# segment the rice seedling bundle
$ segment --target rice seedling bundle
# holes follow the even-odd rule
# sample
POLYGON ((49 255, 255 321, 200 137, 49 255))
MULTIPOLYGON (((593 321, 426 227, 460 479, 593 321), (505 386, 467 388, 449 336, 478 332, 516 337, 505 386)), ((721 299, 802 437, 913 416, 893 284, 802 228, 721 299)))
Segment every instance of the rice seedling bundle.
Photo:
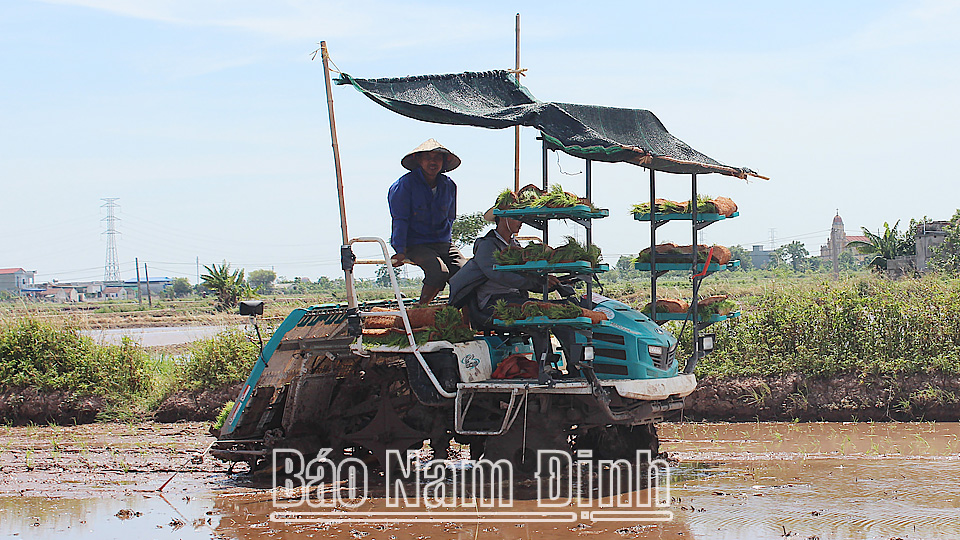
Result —
MULTIPOLYGON (((657 257, 657 261, 663 263, 683 263, 690 262, 693 247, 689 245, 685 246, 678 246, 674 244, 660 244, 656 246, 657 257)), ((712 246, 700 245, 697 248, 697 260, 700 264, 705 262, 710 255, 710 262, 724 265, 730 262, 732 254, 728 247, 717 245, 712 246), (711 247, 713 251, 711 255, 711 247)), ((643 263, 650 263, 650 249, 648 248, 640 252, 636 262, 643 263)))
POLYGON ((523 248, 510 246, 505 249, 494 254, 494 259, 497 264, 504 265, 519 265, 524 263, 523 256, 524 251, 523 248))
POLYGON ((503 210, 526 208, 568 208, 580 205, 586 205, 594 209, 596 208, 587 200, 569 192, 565 192, 559 184, 552 185, 548 191, 544 191, 532 184, 530 184, 515 192, 505 188, 499 195, 496 202, 496 208, 503 210))
POLYGON ((579 261, 585 261, 590 262, 591 266, 597 266, 601 257, 601 251, 599 247, 595 245, 585 246, 571 236, 565 236, 566 244, 562 246, 555 248, 548 260, 552 263, 563 263, 579 261))
MULTIPOLYGON (((697 197, 697 209, 698 213, 722 214, 729 217, 739 209, 732 199, 725 197, 720 197, 712 198, 706 195, 702 195, 697 197)), ((679 214, 692 213, 692 208, 689 200, 681 202, 673 201, 665 199, 655 199, 655 204, 657 213, 675 213, 679 214)), ((631 206, 631 213, 642 214, 650 213, 650 202, 644 202, 631 206)))
MULTIPOLYGON (((657 299, 657 313, 686 313, 689 308, 689 304, 683 299, 657 299)), ((651 303, 648 303, 642 310, 642 312, 649 315, 651 303)))

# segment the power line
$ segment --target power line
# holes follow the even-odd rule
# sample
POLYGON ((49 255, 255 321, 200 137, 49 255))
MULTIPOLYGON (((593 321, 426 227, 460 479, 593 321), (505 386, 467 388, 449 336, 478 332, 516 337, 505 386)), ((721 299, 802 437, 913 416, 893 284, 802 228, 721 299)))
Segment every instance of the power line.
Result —
MULTIPOLYGON (((789 240, 811 238, 818 236, 824 233, 828 233, 831 231, 828 229, 825 230, 817 231, 795 235, 787 236, 775 237, 781 241, 785 240, 789 240)), ((754 241, 746 243, 749 245, 759 245, 764 243, 770 241, 769 237, 767 240, 761 241, 754 241)), ((775 228, 770 230, 775 231, 775 228)))

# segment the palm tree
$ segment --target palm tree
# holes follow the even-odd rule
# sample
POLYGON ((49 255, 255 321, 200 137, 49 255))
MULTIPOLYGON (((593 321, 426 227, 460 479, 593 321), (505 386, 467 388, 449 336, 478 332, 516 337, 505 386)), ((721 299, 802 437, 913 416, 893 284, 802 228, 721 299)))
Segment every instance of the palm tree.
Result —
POLYGON ((882 234, 875 234, 862 226, 862 230, 868 241, 853 241, 846 245, 856 248, 860 253, 869 254, 876 254, 873 260, 869 262, 867 266, 871 266, 877 271, 886 270, 888 260, 903 255, 910 255, 915 253, 915 245, 906 231, 901 235, 897 230, 899 219, 891 228, 887 222, 884 222, 884 230, 882 234))
POLYGON ((210 266, 204 266, 208 273, 200 276, 204 286, 218 294, 215 304, 218 311, 225 311, 231 309, 237 305, 240 299, 250 295, 251 291, 249 287, 245 282, 244 270, 242 269, 231 272, 230 265, 225 261, 218 267, 215 262, 210 266))

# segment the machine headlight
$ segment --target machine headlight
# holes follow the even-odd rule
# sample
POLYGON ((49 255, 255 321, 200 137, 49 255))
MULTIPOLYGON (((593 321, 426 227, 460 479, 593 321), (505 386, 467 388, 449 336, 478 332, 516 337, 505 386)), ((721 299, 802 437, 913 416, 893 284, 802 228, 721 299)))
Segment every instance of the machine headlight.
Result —
POLYGON ((659 345, 648 345, 648 352, 650 356, 659 357, 664 354, 664 347, 659 345))
POLYGON ((590 345, 584 347, 583 353, 583 357, 584 361, 591 362, 594 360, 594 347, 590 345))
POLYGON ((715 339, 715 334, 705 334, 700 336, 699 335, 700 345, 700 349, 705 352, 710 352, 714 349, 715 339))

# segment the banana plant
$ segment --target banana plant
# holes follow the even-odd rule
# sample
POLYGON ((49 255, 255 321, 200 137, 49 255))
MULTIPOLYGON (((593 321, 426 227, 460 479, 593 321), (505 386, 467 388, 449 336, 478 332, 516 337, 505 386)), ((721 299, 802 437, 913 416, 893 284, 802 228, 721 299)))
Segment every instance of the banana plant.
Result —
POLYGON ((899 219, 891 228, 887 222, 884 222, 884 232, 873 233, 863 226, 862 231, 868 241, 853 241, 846 245, 856 248, 861 254, 875 254, 875 258, 866 265, 878 271, 886 270, 888 260, 904 255, 912 255, 915 251, 915 244, 907 233, 900 234, 897 230, 899 219))
POLYGON ((236 307, 241 299, 253 296, 256 291, 250 288, 245 280, 244 269, 235 270, 231 272, 230 264, 225 261, 218 267, 216 263, 204 267, 208 274, 201 275, 203 286, 215 292, 216 296, 215 306, 218 311, 226 311, 236 307))

